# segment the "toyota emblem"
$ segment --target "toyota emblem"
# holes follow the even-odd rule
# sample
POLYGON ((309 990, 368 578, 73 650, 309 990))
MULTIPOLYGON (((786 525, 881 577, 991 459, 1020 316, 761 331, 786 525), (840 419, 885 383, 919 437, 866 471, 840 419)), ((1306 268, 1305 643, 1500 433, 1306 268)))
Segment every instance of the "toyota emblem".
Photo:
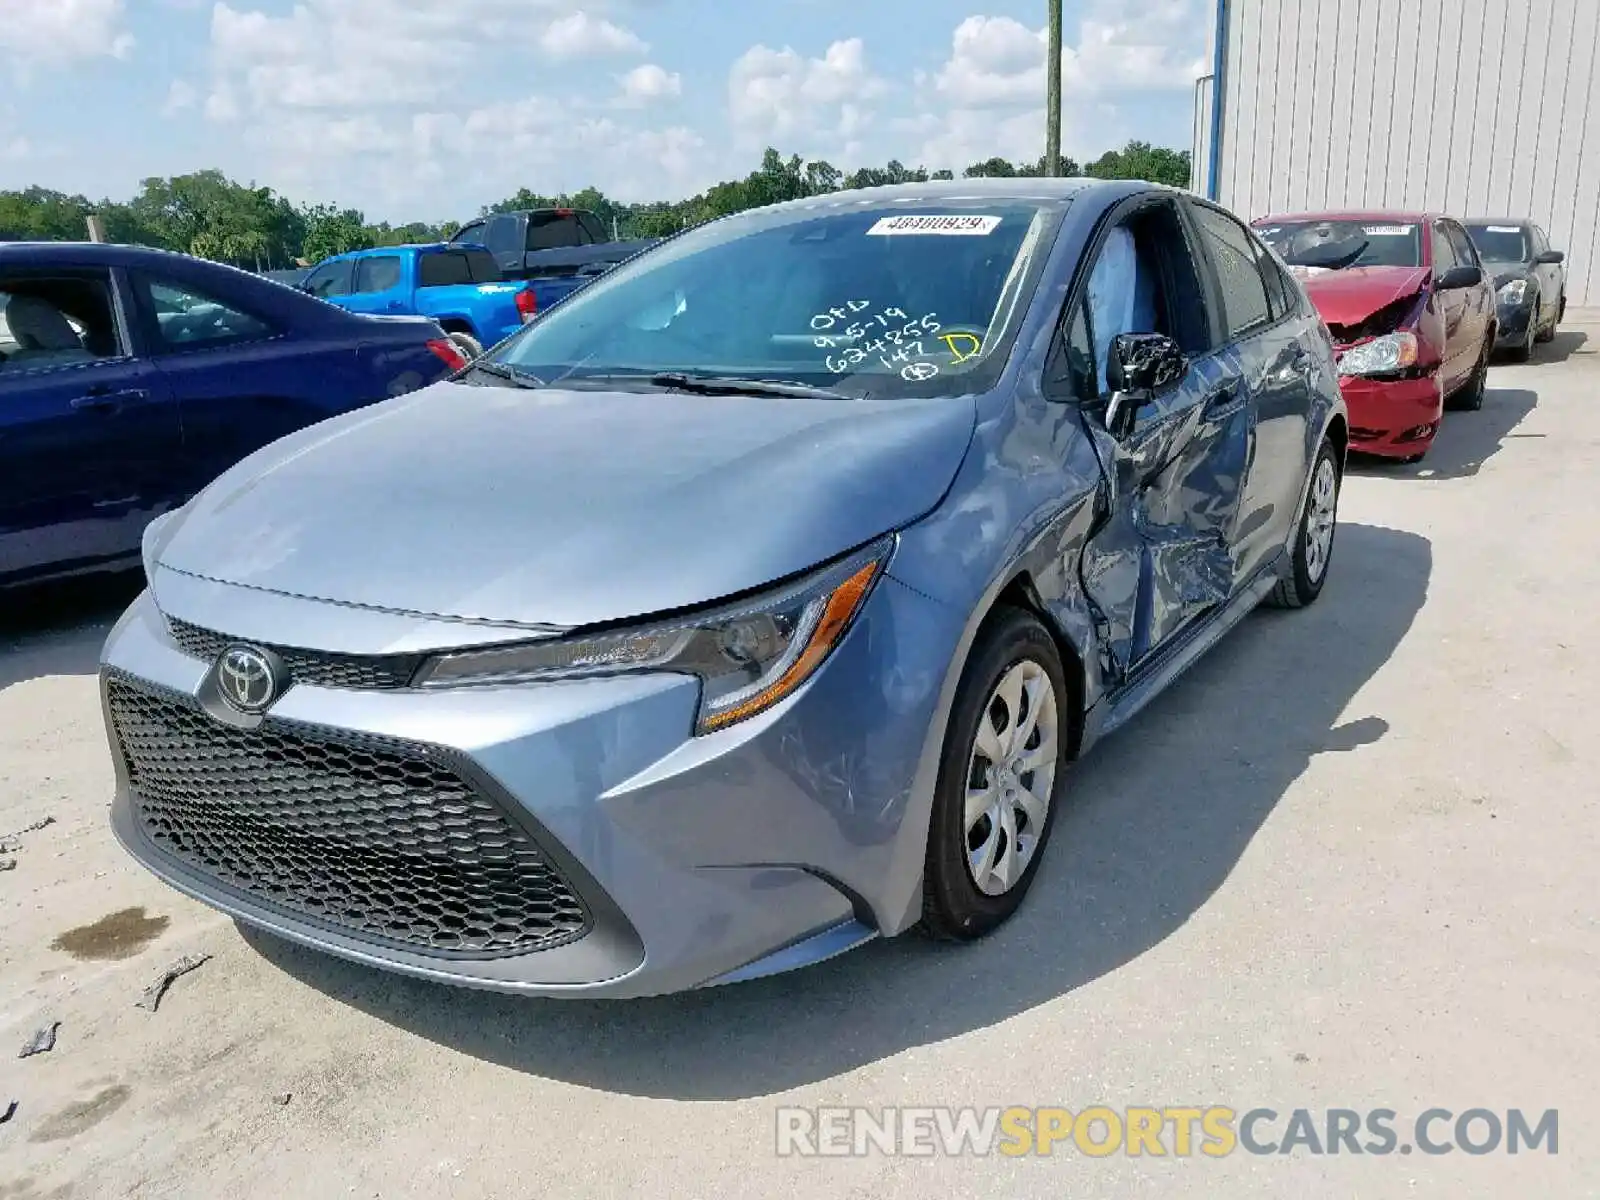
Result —
POLYGON ((232 707, 243 713, 256 714, 265 710, 276 697, 278 689, 278 679, 271 660, 261 651, 249 646, 237 645, 225 650, 218 661, 216 675, 218 689, 225 701, 232 707))

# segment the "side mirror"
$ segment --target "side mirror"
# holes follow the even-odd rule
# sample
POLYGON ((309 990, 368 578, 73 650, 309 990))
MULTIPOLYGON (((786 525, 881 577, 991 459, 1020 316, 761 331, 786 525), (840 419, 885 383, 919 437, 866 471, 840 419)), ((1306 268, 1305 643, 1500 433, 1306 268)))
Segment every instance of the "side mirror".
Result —
POLYGON ((1435 288, 1440 291, 1457 290, 1478 286, 1482 281, 1483 275, 1479 267, 1468 265, 1458 265, 1446 271, 1436 279, 1435 288))
POLYGON ((1188 358, 1173 339, 1163 334, 1123 333, 1113 338, 1107 368, 1107 381, 1112 393, 1106 411, 1106 428, 1116 437, 1126 432, 1139 407, 1161 392, 1181 382, 1188 370, 1188 358))
POLYGON ((1565 258, 1564 252, 1556 250, 1548 250, 1535 257, 1535 265, 1557 265, 1563 263, 1565 258))

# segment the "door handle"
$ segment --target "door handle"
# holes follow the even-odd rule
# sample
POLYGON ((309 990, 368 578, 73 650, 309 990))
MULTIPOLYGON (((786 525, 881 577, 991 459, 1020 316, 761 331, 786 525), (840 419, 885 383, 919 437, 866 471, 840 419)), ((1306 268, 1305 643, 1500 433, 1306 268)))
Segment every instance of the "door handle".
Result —
POLYGON ((1203 415, 1208 419, 1214 419, 1229 415, 1243 406, 1243 389, 1237 385, 1231 385, 1214 391, 1207 397, 1203 409, 1203 415))
POLYGON ((141 401, 148 397, 148 391, 141 389, 130 389, 114 390, 104 387, 90 388, 86 393, 70 401, 70 407, 76 411, 89 411, 109 415, 119 412, 126 403, 141 401))

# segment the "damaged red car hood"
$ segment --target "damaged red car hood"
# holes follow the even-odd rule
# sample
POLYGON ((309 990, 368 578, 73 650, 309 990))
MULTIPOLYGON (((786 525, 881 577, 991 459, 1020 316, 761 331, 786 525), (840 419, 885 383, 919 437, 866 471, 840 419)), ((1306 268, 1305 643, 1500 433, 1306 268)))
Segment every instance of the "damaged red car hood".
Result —
POLYGON ((1299 268, 1294 269, 1324 322, 1330 325, 1354 325, 1385 306, 1421 290, 1430 278, 1430 269, 1425 267, 1374 266, 1349 268, 1333 271, 1299 268))

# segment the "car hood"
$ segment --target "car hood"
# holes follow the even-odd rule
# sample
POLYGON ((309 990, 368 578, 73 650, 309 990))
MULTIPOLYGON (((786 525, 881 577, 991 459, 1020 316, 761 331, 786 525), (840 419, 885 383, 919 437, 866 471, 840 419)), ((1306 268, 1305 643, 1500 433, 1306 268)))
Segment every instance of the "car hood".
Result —
POLYGON ((1534 267, 1528 263, 1483 260, 1483 267, 1485 278, 1491 281, 1493 287, 1497 289, 1507 283, 1516 280, 1529 278, 1533 273, 1534 267))
POLYGON ((977 414, 973 399, 866 401, 482 387, 446 382, 302 430, 252 455, 215 481, 160 531, 155 561, 179 572, 273 592, 405 612, 540 626, 575 627, 663 612, 728 597, 800 572, 918 518, 940 502, 967 451, 977 414))
POLYGON ((1430 270, 1426 268, 1394 267, 1354 267, 1335 271, 1295 270, 1320 316, 1329 325, 1355 325, 1390 304, 1420 291, 1430 278, 1430 270))

